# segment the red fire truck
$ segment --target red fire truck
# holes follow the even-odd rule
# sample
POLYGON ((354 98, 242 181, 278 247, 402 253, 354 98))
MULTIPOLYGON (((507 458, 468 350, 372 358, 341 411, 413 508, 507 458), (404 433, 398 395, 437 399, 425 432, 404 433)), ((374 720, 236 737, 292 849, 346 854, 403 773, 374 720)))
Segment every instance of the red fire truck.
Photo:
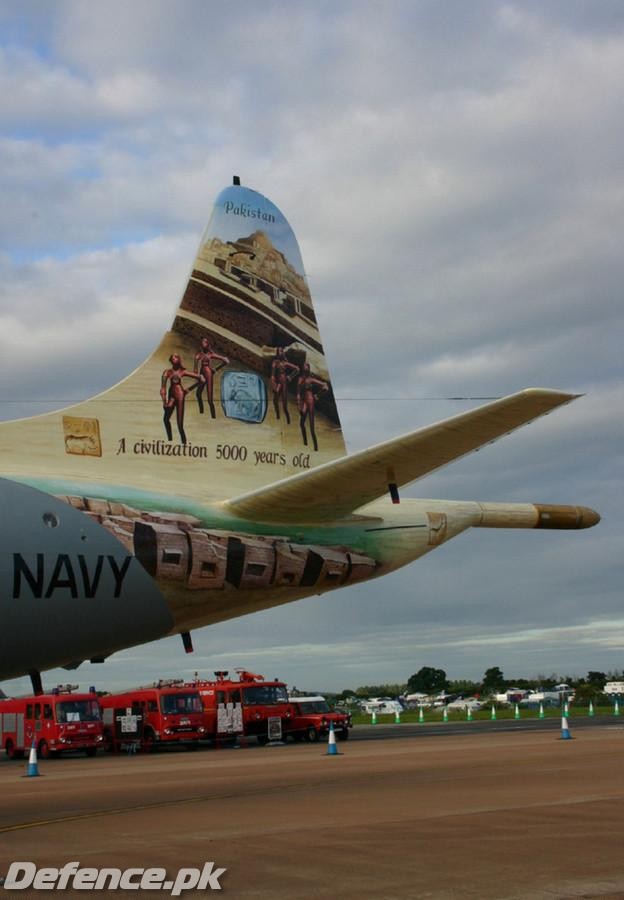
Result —
POLYGON ((141 687, 114 694, 103 695, 100 700, 106 724, 105 731, 106 746, 110 749, 118 749, 120 736, 116 734, 112 724, 120 710, 130 710, 130 717, 142 716, 140 741, 143 750, 149 753, 154 747, 173 743, 195 745, 204 737, 206 731, 203 721, 203 710, 199 692, 194 685, 186 685, 180 680, 161 680, 150 686, 141 687), (112 714, 106 711, 112 709, 112 714))
POLYGON ((24 757, 24 751, 30 749, 34 741, 39 757, 43 758, 69 751, 82 750, 89 756, 94 756, 103 742, 103 732, 101 714, 95 689, 87 693, 76 693, 77 685, 66 685, 55 688, 51 693, 10 699, 0 700, 0 745, 4 748, 9 759, 24 757))
POLYGON ((238 680, 229 679, 227 671, 215 672, 215 680, 203 680, 196 676, 196 681, 190 684, 198 689, 203 702, 206 737, 216 741, 242 733, 246 736, 254 736, 260 744, 281 740, 288 730, 288 726, 293 714, 293 708, 289 702, 286 684, 278 680, 266 681, 263 676, 237 668, 238 680))

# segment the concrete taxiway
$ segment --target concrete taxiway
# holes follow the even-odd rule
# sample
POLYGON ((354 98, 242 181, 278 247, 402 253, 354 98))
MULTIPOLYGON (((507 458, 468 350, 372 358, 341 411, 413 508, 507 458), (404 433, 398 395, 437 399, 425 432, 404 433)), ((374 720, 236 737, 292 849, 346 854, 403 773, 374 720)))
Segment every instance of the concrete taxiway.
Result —
POLYGON ((585 729, 574 741, 560 741, 552 731, 441 735, 438 739, 398 738, 393 740, 353 741, 338 746, 343 755, 326 757, 324 745, 312 745, 55 760, 40 763, 41 778, 24 778, 26 763, 0 761, 0 874, 16 859, 59 867, 72 859, 91 867, 163 866, 171 876, 182 866, 202 867, 209 860, 228 869, 222 880, 223 894, 238 898, 515 898, 624 897, 624 776, 624 726, 585 729))

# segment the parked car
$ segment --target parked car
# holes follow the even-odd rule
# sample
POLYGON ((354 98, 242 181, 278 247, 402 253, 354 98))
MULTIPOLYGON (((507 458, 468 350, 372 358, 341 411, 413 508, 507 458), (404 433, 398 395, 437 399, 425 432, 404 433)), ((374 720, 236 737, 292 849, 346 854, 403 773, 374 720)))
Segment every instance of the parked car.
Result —
POLYGON ((364 710, 368 715, 374 712, 378 715, 393 715, 397 713, 401 713, 404 709, 403 704, 398 700, 394 700, 388 697, 382 697, 378 698, 369 698, 364 704, 364 710))
POLYGON ((447 709, 450 710, 462 710, 467 711, 468 709, 472 712, 480 710, 483 706, 482 702, 474 698, 460 698, 448 704, 447 709))
POLYGON ((290 697, 289 700, 293 708, 293 716, 289 723, 285 736, 292 736, 294 740, 307 740, 311 742, 315 742, 328 735, 332 722, 337 740, 347 740, 349 736, 349 729, 352 723, 350 714, 344 712, 332 711, 326 699, 320 695, 299 697, 290 697))

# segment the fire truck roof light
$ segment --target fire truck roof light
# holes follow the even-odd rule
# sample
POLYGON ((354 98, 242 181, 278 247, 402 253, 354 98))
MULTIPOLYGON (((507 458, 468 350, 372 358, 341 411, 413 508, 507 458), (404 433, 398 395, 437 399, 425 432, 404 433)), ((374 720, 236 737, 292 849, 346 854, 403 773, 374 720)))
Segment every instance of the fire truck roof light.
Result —
POLYGON ((239 681, 263 681, 265 680, 264 676, 247 671, 243 669, 237 668, 236 671, 239 675, 239 681))

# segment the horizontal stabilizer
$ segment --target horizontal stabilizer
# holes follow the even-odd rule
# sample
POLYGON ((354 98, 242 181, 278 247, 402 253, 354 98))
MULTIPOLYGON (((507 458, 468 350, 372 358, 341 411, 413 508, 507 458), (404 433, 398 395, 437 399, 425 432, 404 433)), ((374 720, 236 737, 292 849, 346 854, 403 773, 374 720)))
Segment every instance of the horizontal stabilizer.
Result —
POLYGON ((408 484, 487 444, 563 404, 570 402, 578 395, 543 389, 534 388, 525 390, 351 455, 343 457, 226 502, 224 507, 232 514, 244 518, 270 522, 325 522, 344 518, 360 507, 378 498, 397 486, 408 484))

